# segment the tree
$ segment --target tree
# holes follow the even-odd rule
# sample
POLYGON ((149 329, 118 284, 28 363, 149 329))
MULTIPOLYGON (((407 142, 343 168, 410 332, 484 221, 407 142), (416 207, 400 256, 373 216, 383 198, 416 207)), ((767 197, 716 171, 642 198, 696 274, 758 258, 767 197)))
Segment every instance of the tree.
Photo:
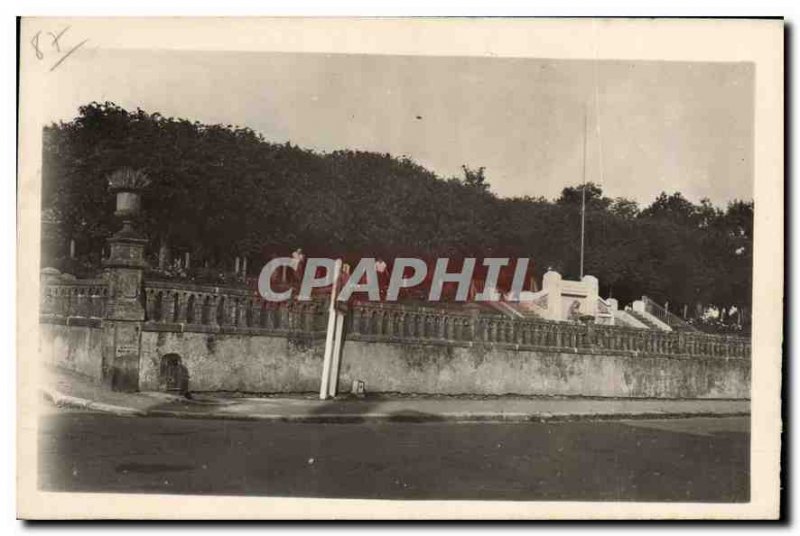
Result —
POLYGON ((697 209, 692 203, 685 199, 680 192, 676 192, 671 195, 662 192, 651 205, 643 210, 641 215, 646 218, 660 218, 679 222, 689 224, 694 221, 697 214, 697 209))
MULTIPOLYGON (((247 256, 253 269, 269 258, 302 247, 309 256, 342 256, 354 263, 360 256, 380 256, 389 262, 394 256, 447 257, 531 257, 538 278, 549 266, 571 279, 579 275, 582 184, 565 187, 554 202, 540 197, 503 198, 493 195, 483 167, 462 166, 464 177, 444 179, 407 158, 350 150, 321 154, 288 144, 272 144, 248 128, 228 125, 207 125, 138 110, 129 112, 111 103, 90 103, 70 122, 51 125, 44 132, 42 208, 47 220, 43 240, 43 262, 72 269, 66 262, 70 239, 77 239, 80 265, 99 270, 101 253, 108 237, 119 228, 106 180, 110 173, 124 166, 144 171, 152 181, 143 198, 145 232, 150 239, 152 258, 161 243, 168 243, 176 253, 189 252, 196 262, 219 271, 231 271, 234 256, 247 256)), ((676 306, 702 304, 749 308, 752 276, 753 201, 735 201, 722 210, 706 199, 695 205, 678 192, 660 195, 643 210, 631 199, 605 197, 601 186, 588 182, 586 186, 585 272, 598 277, 604 297, 613 294, 622 304, 645 295, 676 306)))
POLYGON ((625 220, 632 220, 638 216, 640 212, 638 204, 634 201, 620 197, 616 197, 609 207, 609 211, 613 214, 625 220))
POLYGON ((485 176, 485 167, 480 167, 476 170, 472 169, 465 165, 462 165, 462 169, 464 173, 464 184, 481 192, 488 192, 490 187, 490 186, 485 176))
POLYGON ((598 185, 592 182, 588 182, 584 185, 566 187, 562 190, 561 195, 556 202, 561 205, 568 206, 576 206, 580 207, 582 204, 584 187, 585 189, 585 200, 587 207, 598 208, 605 208, 609 206, 611 201, 603 196, 602 188, 598 185))

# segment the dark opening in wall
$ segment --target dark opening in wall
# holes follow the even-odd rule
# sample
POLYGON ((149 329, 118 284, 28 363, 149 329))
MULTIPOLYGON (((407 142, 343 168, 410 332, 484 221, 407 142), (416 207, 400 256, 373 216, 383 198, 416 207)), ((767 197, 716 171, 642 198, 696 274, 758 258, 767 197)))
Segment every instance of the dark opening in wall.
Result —
POLYGON ((183 365, 180 355, 172 352, 161 357, 160 367, 159 384, 162 391, 186 395, 189 393, 189 374, 187 368, 183 365))

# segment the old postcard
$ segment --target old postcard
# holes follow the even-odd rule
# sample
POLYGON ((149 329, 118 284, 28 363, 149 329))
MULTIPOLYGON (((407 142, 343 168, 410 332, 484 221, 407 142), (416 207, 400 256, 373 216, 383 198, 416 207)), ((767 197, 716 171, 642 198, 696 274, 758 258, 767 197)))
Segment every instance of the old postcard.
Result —
POLYGON ((783 266, 783 21, 691 19, 90 19, 25 18, 20 38, 18 515, 27 519, 626 519, 775 519, 779 514, 783 266))

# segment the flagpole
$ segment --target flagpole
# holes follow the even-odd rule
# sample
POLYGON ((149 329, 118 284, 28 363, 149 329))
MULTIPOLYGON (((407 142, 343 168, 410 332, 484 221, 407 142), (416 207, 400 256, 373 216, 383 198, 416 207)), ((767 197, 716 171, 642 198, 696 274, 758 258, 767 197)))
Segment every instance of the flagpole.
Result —
POLYGON ((582 191, 581 220, 581 231, 580 254, 580 279, 582 279, 584 274, 584 255, 585 233, 585 215, 586 193, 586 163, 587 141, 587 136, 586 132, 587 128, 587 108, 585 103, 584 105, 584 118, 583 141, 583 152, 582 175, 583 182, 582 191))

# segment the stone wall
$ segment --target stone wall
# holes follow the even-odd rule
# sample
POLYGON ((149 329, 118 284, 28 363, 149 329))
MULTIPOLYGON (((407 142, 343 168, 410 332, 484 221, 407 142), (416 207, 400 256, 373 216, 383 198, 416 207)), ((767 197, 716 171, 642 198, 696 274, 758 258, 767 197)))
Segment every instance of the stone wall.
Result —
MULTIPOLYGON (((366 381, 367 391, 400 393, 681 398, 750 398, 750 340, 742 338, 511 318, 474 306, 439 308, 360 303, 351 307, 346 324, 339 380, 341 393, 356 379, 366 381)), ((144 288, 146 319, 133 325, 139 330, 136 384, 142 391, 162 388, 161 359, 168 354, 178 354, 189 375, 189 388, 194 391, 231 391, 257 393, 318 392, 320 384, 327 311, 323 303, 268 305, 246 290, 147 281, 144 288)), ((46 361, 99 379, 103 377, 103 352, 109 362, 121 341, 103 344, 115 323, 100 317, 104 285, 96 280, 46 284, 41 315, 42 350, 46 361)))
POLYGON ((625 397, 650 398, 720 398, 745 399, 750 397, 750 362, 740 359, 681 357, 645 355, 638 356, 587 351, 573 352, 517 349, 500 345, 483 345, 471 346, 416 344, 392 344, 373 342, 349 341, 344 346, 339 384, 346 389, 354 379, 364 380, 368 391, 413 393, 502 395, 507 394, 554 396, 625 397))
POLYGON ((142 351, 140 365, 140 389, 148 391, 158 390, 160 382, 159 374, 161 358, 168 353, 177 353, 189 374, 189 388, 194 391, 231 391, 247 393, 318 392, 321 377, 324 340, 315 337, 301 336, 240 334, 201 332, 145 331, 142 335, 142 351))
MULTIPOLYGON (((550 351, 543 349, 522 349, 500 344, 463 344, 424 342, 378 342, 352 339, 345 342, 341 361, 340 392, 347 392, 354 379, 364 380, 369 392, 448 394, 574 396, 664 398, 749 398, 750 362, 736 358, 639 355, 590 351, 550 351)), ((254 334, 153 331, 142 333, 141 389, 158 390, 160 358, 169 353, 179 353, 190 375, 190 388, 195 391, 228 391, 269 393, 318 391, 321 374, 324 339, 318 337, 254 334)))
POLYGON ((51 320, 46 323, 40 323, 40 352, 42 363, 71 370, 100 381, 102 380, 102 362, 103 332, 99 322, 73 320, 68 322, 57 323, 51 320))

